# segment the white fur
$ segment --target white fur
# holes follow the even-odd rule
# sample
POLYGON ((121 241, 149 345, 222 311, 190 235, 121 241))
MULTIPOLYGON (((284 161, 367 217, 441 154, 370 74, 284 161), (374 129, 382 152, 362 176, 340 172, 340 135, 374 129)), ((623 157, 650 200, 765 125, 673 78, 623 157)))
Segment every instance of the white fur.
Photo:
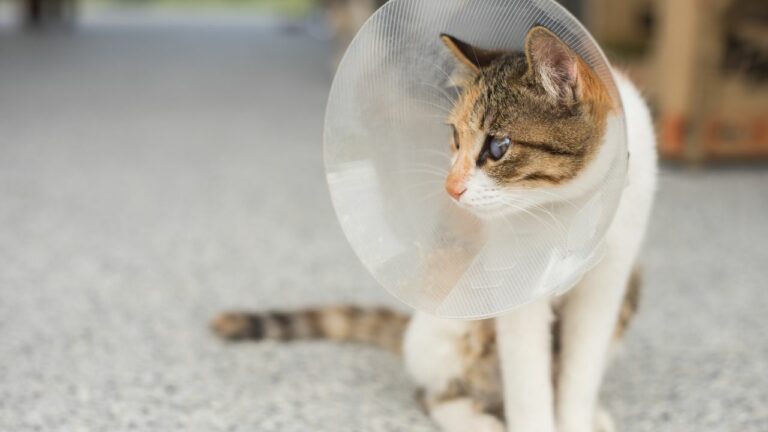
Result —
POLYGON ((416 313, 409 324, 408 330, 405 335, 403 352, 407 369, 417 384, 429 393, 437 394, 445 390, 452 379, 462 374, 462 368, 461 355, 459 351, 459 342, 465 335, 467 331, 467 322, 456 320, 448 320, 440 319, 424 313, 416 313))
POLYGON ((654 129, 648 109, 638 91, 627 78, 619 75, 618 84, 625 110, 630 155, 629 166, 629 183, 623 194, 616 216, 606 236, 606 256, 566 297, 563 306, 563 345, 561 370, 558 383, 557 406, 558 430, 562 432, 587 432, 593 429, 598 394, 610 343, 626 286, 644 237, 655 190, 657 170, 654 129))
MULTIPOLYGON (((605 258, 583 278, 581 282, 563 297, 556 299, 562 315, 562 354, 557 384, 553 387, 551 377, 550 324, 554 299, 529 305, 497 319, 497 333, 503 378, 507 430, 511 432, 594 432, 597 424, 610 425, 601 415, 596 418, 598 393, 612 336, 626 286, 643 239, 653 198, 657 171, 654 131, 648 109, 636 88, 624 77, 616 74, 627 121, 629 160, 629 183, 622 196, 616 216, 607 233, 605 258)), ((458 350, 458 342, 467 332, 466 322, 438 319, 418 312, 411 322, 404 343, 406 367, 417 383, 429 393, 438 394, 453 378, 461 375, 461 354, 458 350)), ((476 172, 472 174, 460 203, 481 214, 492 214, 498 210, 498 200, 511 199, 487 177, 476 172)), ((444 418, 459 424, 473 424, 478 414, 458 404, 453 412, 446 412, 450 407, 444 407, 435 420, 444 425, 444 418)), ((587 186, 592 176, 587 172, 583 185, 575 184, 567 187, 578 189, 587 186)), ((600 158, 592 163, 599 168, 600 158)))
POLYGON ((501 421, 491 415, 480 412, 471 399, 463 398, 444 402, 431 409, 430 413, 432 418, 441 428, 444 432, 504 432, 505 428, 501 421))
POLYGON ((514 431, 555 432, 554 411, 554 390, 552 386, 552 361, 551 326, 553 315, 548 301, 544 300, 526 306, 514 312, 497 318, 496 323, 499 357, 502 364, 502 379, 504 399, 504 407, 507 420, 507 430, 514 431))

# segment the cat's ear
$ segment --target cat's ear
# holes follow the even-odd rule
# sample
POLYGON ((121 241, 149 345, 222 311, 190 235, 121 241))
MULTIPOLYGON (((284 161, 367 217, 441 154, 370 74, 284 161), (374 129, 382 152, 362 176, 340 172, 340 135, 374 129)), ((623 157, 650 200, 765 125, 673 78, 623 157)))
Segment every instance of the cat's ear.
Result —
POLYGON ((579 88, 579 71, 578 56, 562 41, 553 33, 544 27, 536 26, 528 32, 525 43, 525 51, 529 67, 536 80, 552 98, 566 102, 577 97, 579 88))
POLYGON ((566 104, 578 102, 590 102, 609 109, 610 105, 610 98, 604 85, 588 65, 556 35, 549 30, 542 26, 535 26, 528 32, 525 44, 525 51, 529 66, 530 73, 534 74, 536 80, 553 99, 566 104))
POLYGON ((440 37, 444 44, 458 61, 470 69, 472 73, 479 74, 481 68, 488 66, 491 62, 505 54, 503 51, 497 51, 478 48, 447 34, 441 34, 440 37))

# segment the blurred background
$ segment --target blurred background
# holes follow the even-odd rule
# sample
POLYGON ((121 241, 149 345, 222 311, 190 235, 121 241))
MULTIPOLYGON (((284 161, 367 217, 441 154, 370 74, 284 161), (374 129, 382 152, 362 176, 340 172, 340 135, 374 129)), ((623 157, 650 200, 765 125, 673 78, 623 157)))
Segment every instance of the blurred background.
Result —
MULTIPOLYGON (((400 306, 375 284, 351 253, 337 224, 326 191, 321 156, 323 111, 335 65, 359 26, 383 1, 377 0, 0 0, 0 431, 182 430, 187 431, 435 431, 413 400, 414 389, 396 357, 372 348, 314 342, 226 345, 211 337, 208 320, 223 309, 288 308, 344 302, 400 306)), ((570 0, 562 2, 592 31, 617 67, 627 70, 648 97, 657 124, 662 167, 658 198, 642 260, 645 280, 641 309, 619 357, 607 375, 603 398, 623 431, 765 431, 768 424, 768 247, 768 2, 751 0, 570 0)))

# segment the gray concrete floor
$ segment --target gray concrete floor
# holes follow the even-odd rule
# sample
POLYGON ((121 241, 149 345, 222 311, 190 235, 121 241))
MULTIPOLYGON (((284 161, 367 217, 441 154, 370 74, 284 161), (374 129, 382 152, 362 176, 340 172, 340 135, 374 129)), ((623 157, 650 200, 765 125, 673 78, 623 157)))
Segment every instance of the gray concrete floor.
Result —
MULTIPOLYGON (((149 430, 210 431, 434 431, 412 400, 413 389, 396 357, 371 348, 320 343, 225 345, 213 338, 206 329, 208 319, 221 309, 286 307, 343 302, 397 305, 368 276, 351 253, 334 218, 325 189, 321 161, 322 116, 330 78, 327 45, 260 19, 257 24, 236 26, 93 24, 70 34, 38 35, 0 34, 0 431, 98 431, 149 430)), ((768 169, 756 167, 693 171, 665 169, 645 256, 646 286, 641 313, 632 328, 623 354, 609 372, 603 396, 624 431, 764 431, 768 429, 768 269, 768 169)))

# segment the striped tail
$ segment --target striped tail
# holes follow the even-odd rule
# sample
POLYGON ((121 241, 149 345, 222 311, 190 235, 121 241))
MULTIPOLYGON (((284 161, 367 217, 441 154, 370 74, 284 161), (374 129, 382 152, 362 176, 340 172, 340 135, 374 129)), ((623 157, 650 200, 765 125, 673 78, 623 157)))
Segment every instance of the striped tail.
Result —
POLYGON ((247 312, 231 312, 223 313, 212 322, 212 330, 221 337, 228 340, 257 340, 268 339, 285 341, 315 339, 327 339, 332 341, 365 343, 384 348, 397 353, 400 352, 403 334, 410 318, 408 315, 383 308, 364 308, 353 306, 335 306, 287 312, 281 311, 270 311, 257 313, 247 312))
POLYGON ((642 279, 640 270, 636 268, 630 276, 623 303, 621 307, 613 339, 618 340, 623 337, 636 313, 639 306, 640 296, 642 284, 642 279))

